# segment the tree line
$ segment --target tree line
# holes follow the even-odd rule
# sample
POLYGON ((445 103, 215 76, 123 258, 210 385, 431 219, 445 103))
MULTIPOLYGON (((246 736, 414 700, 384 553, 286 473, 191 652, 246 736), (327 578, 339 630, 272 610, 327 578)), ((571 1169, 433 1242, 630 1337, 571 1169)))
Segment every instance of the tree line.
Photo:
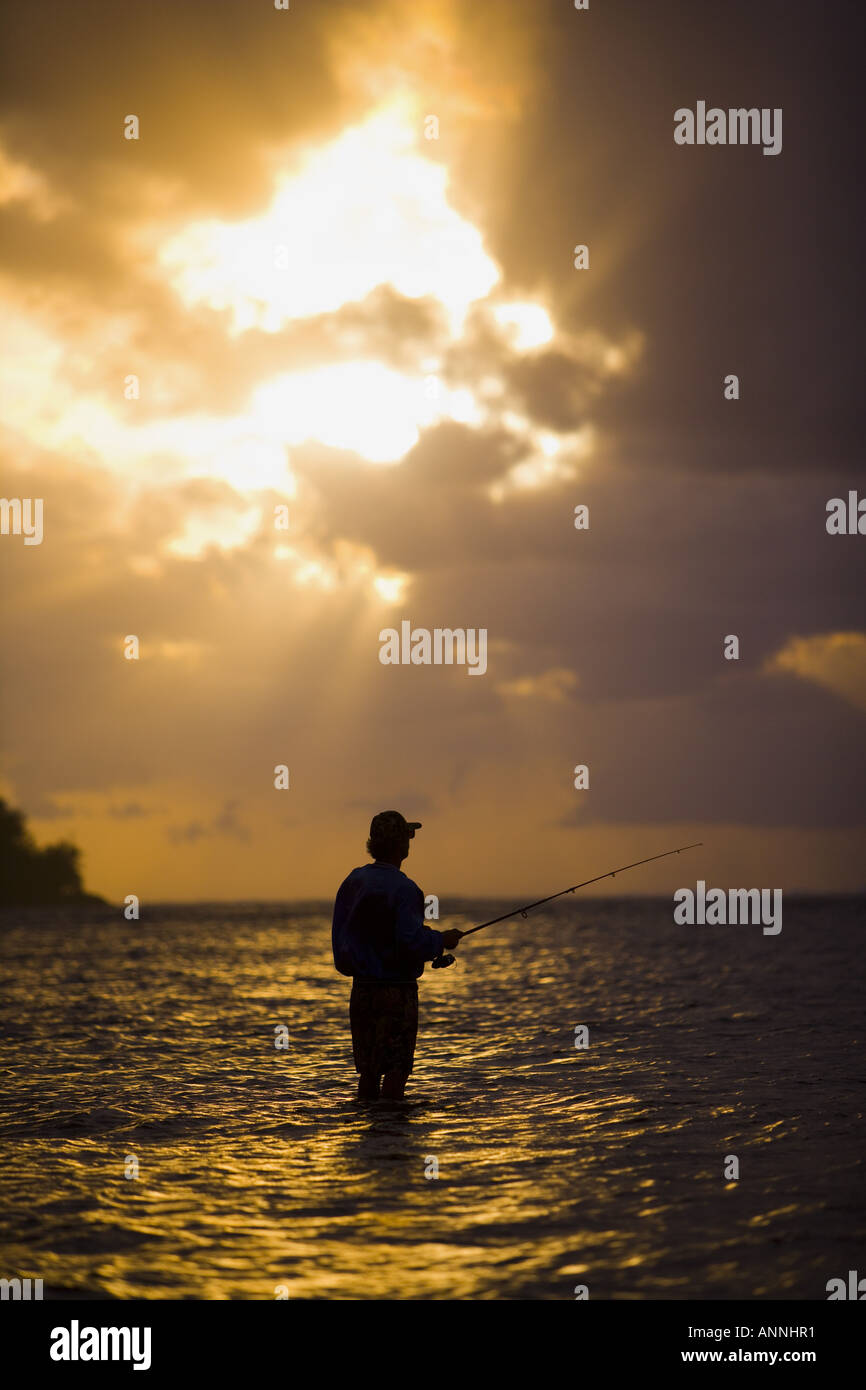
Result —
POLYGON ((81 850, 66 840, 39 848, 27 827, 24 814, 0 798, 0 905, 55 904, 96 899, 85 891, 80 870, 81 850))

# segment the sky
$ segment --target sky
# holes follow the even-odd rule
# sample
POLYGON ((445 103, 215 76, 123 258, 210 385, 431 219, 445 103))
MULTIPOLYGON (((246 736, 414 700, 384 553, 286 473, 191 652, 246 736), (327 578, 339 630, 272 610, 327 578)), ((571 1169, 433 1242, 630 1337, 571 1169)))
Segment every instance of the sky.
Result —
POLYGON ((42 544, 2 534, 2 795, 25 811, 40 842, 70 837, 82 847, 87 886, 114 900, 327 898, 363 855, 370 815, 391 806, 424 823, 405 867, 429 894, 529 895, 699 838, 704 848, 607 885, 613 891, 668 893, 691 882, 823 892, 865 888, 866 644, 863 536, 827 534, 827 501, 866 487, 862 453, 861 321, 856 6, 849 4, 568 4, 563 0, 413 0, 413 4, 294 0, 287 11, 239 0, 153 0, 145 6, 47 1, 6 14, 0 92, 0 310, 4 326, 0 444, 4 497, 44 499, 42 544), (782 147, 677 145, 673 113, 697 105, 782 109, 782 147), (381 631, 412 627, 487 630, 487 667, 381 664, 381 631), (739 377, 739 399, 724 398, 728 374, 739 377))

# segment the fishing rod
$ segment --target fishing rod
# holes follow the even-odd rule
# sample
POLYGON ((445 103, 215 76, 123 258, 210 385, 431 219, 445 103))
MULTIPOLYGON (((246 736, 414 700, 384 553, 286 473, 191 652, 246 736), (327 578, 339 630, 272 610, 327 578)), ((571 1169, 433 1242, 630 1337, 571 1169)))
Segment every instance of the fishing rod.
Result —
MULTIPOLYGON (((693 848, 702 846, 703 842, 697 842, 681 847, 625 865, 589 879, 529 904, 514 909, 500 916, 471 928, 461 934, 461 939, 480 930, 519 915, 525 918, 531 910, 583 887, 650 862, 681 853, 693 848)), ((454 962, 454 956, 441 955, 432 961, 433 968, 441 968, 454 962)))

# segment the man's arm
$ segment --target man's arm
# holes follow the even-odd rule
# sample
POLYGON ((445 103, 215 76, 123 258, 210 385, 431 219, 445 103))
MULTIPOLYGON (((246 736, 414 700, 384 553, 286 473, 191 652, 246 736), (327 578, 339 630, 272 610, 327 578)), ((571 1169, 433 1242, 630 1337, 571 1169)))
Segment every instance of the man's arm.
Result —
POLYGON ((332 921, 332 949, 336 970, 345 975, 351 975, 353 971, 351 951, 347 948, 346 928, 353 905, 357 898, 357 888, 351 878, 347 878, 341 885, 336 896, 332 921))
POLYGON ((428 928, 423 919, 423 896, 417 891, 418 897, 410 888, 400 893, 397 901, 396 918, 396 931, 397 939, 403 951, 417 959, 428 961, 433 960, 441 954, 444 948, 443 933, 428 928))

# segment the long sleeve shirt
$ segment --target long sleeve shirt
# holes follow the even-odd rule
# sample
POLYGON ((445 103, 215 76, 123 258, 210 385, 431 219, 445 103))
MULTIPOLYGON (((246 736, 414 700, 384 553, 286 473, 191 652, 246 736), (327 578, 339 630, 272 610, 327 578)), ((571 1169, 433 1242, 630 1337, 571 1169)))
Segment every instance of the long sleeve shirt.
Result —
POLYGON ((427 927, 424 921, 424 897, 421 889, 396 866, 382 861, 376 861, 353 870, 339 887, 334 907, 332 937, 334 960, 337 970, 361 982, 410 983, 423 973, 424 963, 437 957, 443 950, 442 933, 427 927))

